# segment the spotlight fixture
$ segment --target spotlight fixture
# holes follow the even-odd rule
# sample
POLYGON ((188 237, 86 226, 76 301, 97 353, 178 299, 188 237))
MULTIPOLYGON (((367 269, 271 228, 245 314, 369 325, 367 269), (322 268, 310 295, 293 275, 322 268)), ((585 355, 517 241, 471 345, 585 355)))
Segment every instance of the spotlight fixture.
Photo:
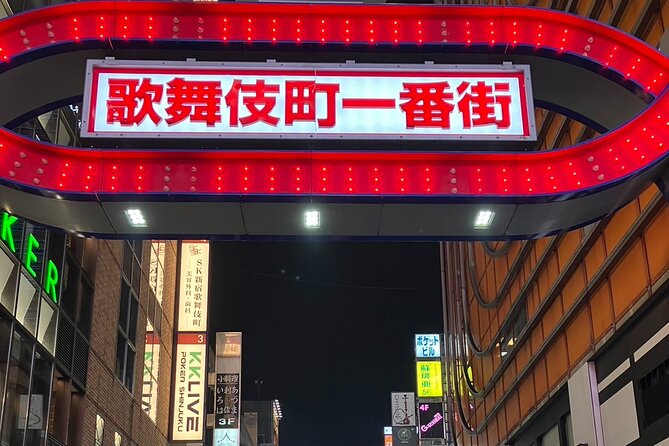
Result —
POLYGON ((488 229, 490 228, 494 218, 496 212, 489 210, 480 210, 477 215, 474 224, 474 229, 488 229))
POLYGON ((320 228, 320 212, 316 210, 309 210, 304 212, 305 220, 304 219, 306 228, 320 228))
POLYGON ((124 212, 129 222, 132 227, 148 227, 147 222, 142 213, 140 209, 126 209, 124 212))

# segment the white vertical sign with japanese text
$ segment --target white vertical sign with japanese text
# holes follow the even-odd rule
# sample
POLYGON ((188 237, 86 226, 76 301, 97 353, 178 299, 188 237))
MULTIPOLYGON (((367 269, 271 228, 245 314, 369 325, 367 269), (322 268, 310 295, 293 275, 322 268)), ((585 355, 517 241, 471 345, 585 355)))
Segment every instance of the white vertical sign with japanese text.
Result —
POLYGON ((172 441, 202 441, 204 437, 205 421, 206 416, 204 412, 205 406, 206 374, 206 350, 207 346, 205 333, 178 333, 177 338, 177 345, 175 357, 176 369, 173 381, 174 385, 174 396, 172 430, 172 441))
POLYGON ((209 273, 209 241, 183 241, 181 248, 179 287, 179 299, 178 332, 204 332, 207 328, 207 304, 209 273))
POLYGON ((274 139, 395 139, 418 140, 535 140, 536 134, 529 67, 516 65, 481 65, 461 66, 435 65, 283 64, 245 64, 241 63, 116 61, 89 60, 88 64, 81 134, 85 137, 130 137, 153 138, 168 137, 274 139))

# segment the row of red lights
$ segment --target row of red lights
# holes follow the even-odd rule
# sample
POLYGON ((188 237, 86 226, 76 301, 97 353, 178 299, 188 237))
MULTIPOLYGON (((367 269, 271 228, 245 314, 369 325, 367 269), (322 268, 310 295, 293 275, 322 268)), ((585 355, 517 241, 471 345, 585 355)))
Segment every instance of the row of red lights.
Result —
MULTIPOLYGON (((62 149, 55 153, 38 141, 26 140, 6 130, 1 131, 0 168, 13 181, 58 191, 77 191, 103 193, 182 193, 186 192, 237 194, 319 194, 454 195, 530 195, 557 194, 601 186, 636 171, 666 155, 664 140, 669 136, 669 117, 661 114, 654 116, 648 111, 632 125, 571 150, 525 154, 476 154, 404 153, 278 152, 272 153, 244 152, 162 152, 158 154, 121 151, 86 151, 62 149)), ((656 107, 664 106, 669 100, 663 96, 656 107)))
MULTIPOLYGON (((56 191, 94 193, 161 193, 403 195, 528 195, 559 194, 603 185, 635 172, 666 155, 664 142, 669 134, 669 119, 653 110, 663 110, 668 100, 662 97, 636 121, 603 137, 562 151, 521 154, 420 154, 384 152, 344 154, 333 152, 256 153, 252 152, 161 152, 158 156, 139 151, 82 151, 52 147, 25 140, 5 130, 0 131, 0 176, 15 182, 56 191)), ((542 10, 484 7, 486 17, 459 13, 483 10, 479 8, 446 8, 447 19, 440 8, 420 7, 384 8, 400 14, 363 17, 354 14, 358 7, 273 5, 247 6, 218 4, 205 15, 198 4, 159 3, 147 13, 146 3, 124 3, 124 13, 101 13, 109 3, 95 3, 96 11, 84 2, 39 10, 0 22, 1 57, 11 57, 28 49, 59 42, 60 34, 67 40, 70 31, 78 41, 121 35, 135 40, 141 27, 142 39, 166 39, 165 27, 169 24, 169 38, 210 40, 210 28, 224 33, 224 41, 251 41, 269 32, 273 41, 289 40, 282 34, 290 30, 296 42, 332 42, 336 32, 353 42, 393 43, 394 39, 412 43, 457 42, 474 45, 480 43, 522 45, 552 45, 560 51, 573 52, 579 44, 590 59, 615 69, 642 85, 650 79, 647 88, 656 94, 667 85, 661 70, 669 63, 665 57, 629 36, 579 18, 542 10), (46 22, 51 43, 39 42, 32 33, 46 22), (10 37, 17 28, 22 39, 19 45, 10 37), (284 26, 294 20, 295 26, 284 26), (553 40, 542 41, 544 35, 553 40)), ((359 7, 371 12, 383 9, 359 7)))
POLYGON ((440 44, 521 46, 579 55, 617 72, 657 95, 667 85, 662 75, 668 64, 664 57, 645 45, 601 24, 556 12, 526 8, 487 8, 404 6, 378 7, 291 5, 262 5, 251 7, 232 4, 173 6, 169 3, 126 3, 121 11, 116 11, 116 4, 100 2, 96 8, 78 7, 79 3, 66 4, 6 19, 0 29, 0 54, 5 61, 27 50, 62 42, 107 39, 130 40, 201 40, 227 42, 267 42, 367 44, 440 44))

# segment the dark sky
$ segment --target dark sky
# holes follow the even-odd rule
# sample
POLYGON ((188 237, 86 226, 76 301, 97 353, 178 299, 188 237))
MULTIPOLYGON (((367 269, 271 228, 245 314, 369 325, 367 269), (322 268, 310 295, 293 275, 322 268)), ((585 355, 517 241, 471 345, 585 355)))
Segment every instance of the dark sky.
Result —
POLYGON ((243 331, 242 399, 256 399, 255 378, 264 380, 259 399, 279 398, 284 416, 280 428, 281 446, 377 446, 383 444, 382 428, 390 423, 390 391, 415 391, 413 335, 418 332, 442 332, 442 323, 438 244, 433 243, 351 243, 310 240, 301 242, 218 242, 213 244, 212 254, 209 325, 211 331, 243 331))

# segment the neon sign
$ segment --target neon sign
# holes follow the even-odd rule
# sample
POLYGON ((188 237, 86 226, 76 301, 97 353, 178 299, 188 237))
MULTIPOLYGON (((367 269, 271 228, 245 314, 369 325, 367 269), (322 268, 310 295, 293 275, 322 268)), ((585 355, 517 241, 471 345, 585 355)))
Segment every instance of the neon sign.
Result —
MULTIPOLYGON (((32 278, 37 279, 37 273, 34 269, 33 264, 38 263, 38 258, 36 253, 42 245, 32 233, 28 233, 24 252, 23 265, 32 278)), ((47 269, 43 279, 43 285, 45 293, 49 296, 54 303, 58 304, 58 288, 59 274, 58 269, 53 261, 49 259, 46 265, 47 269)), ((17 254, 16 246, 14 238, 13 227, 18 221, 18 217, 12 215, 6 212, 2 212, 2 228, 0 237, 9 250, 14 254, 17 254)))
POLYGON ((175 63, 89 60, 87 70, 82 137, 183 137, 214 138, 218 137, 249 138, 329 139, 482 140, 536 139, 528 66, 500 65, 474 65, 463 67, 444 65, 270 64, 175 63))

